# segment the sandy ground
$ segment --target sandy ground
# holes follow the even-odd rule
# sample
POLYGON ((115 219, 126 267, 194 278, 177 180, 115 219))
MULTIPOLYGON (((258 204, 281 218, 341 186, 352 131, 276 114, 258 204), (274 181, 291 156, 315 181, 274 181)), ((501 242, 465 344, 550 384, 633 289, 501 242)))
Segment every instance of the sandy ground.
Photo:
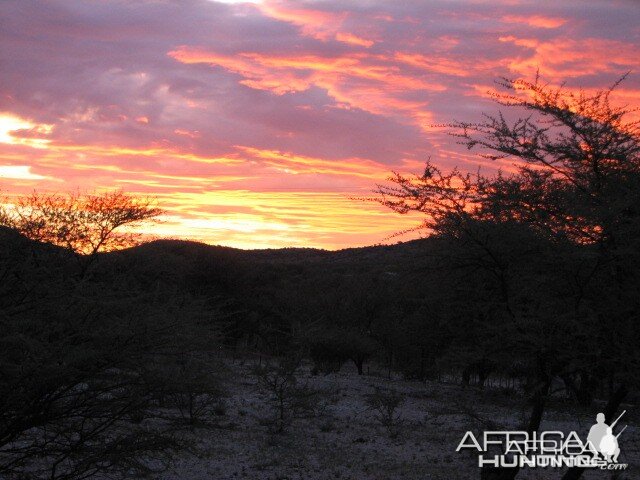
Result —
MULTIPOLYGON (((312 376, 307 368, 302 371, 299 381, 323 392, 319 410, 313 415, 295 419, 285 433, 275 434, 269 431, 269 394, 259 389, 250 363, 230 365, 232 373, 224 409, 204 424, 186 429, 188 435, 195 441, 198 451, 196 455, 180 458, 171 469, 160 476, 160 480, 250 479, 265 480, 429 480, 479 479, 476 455, 471 452, 456 452, 456 447, 467 429, 479 434, 490 428, 485 421, 494 421, 497 428, 514 428, 523 417, 522 399, 493 389, 482 390, 439 383, 411 382, 373 374, 360 376, 348 365, 336 374, 312 376), (397 437, 393 438, 377 419, 366 399, 377 388, 400 392, 405 399, 398 411, 401 421, 397 437)), ((616 478, 611 472, 592 470, 583 475, 583 479, 640 479, 640 431, 631 423, 620 439, 621 461, 629 464, 627 471, 616 478)), ((545 413, 544 430, 576 430, 584 438, 592 423, 590 411, 577 414, 575 405, 557 403, 545 413)), ((562 470, 554 468, 521 470, 518 479, 561 479, 562 470)))

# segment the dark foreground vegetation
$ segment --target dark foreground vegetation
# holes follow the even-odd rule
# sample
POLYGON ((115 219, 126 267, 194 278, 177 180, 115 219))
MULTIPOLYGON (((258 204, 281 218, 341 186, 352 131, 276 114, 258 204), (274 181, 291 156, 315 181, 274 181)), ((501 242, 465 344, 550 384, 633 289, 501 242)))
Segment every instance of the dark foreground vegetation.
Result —
MULTIPOLYGON (((402 244, 329 252, 307 249, 244 251, 180 241, 157 241, 121 250, 137 241, 132 236, 119 234, 123 227, 153 218, 160 213, 151 203, 118 194, 64 197, 35 195, 16 209, 1 212, 0 248, 0 477, 15 479, 129 478, 162 470, 177 451, 197 452, 183 426, 197 426, 222 412, 229 358, 253 358, 252 379, 265 394, 269 415, 265 430, 285 435, 294 419, 319 411, 321 393, 303 381, 302 366, 318 377, 337 373, 347 363, 360 375, 382 370, 390 378, 453 382, 470 388, 503 389, 522 413, 518 427, 533 432, 540 428, 551 402, 563 401, 583 413, 604 412, 608 421, 616 417, 623 403, 638 404, 640 321, 640 145, 637 124, 624 122, 625 111, 609 105, 609 90, 592 96, 569 96, 538 84, 506 83, 514 94, 497 99, 533 115, 510 123, 502 115, 480 124, 454 124, 454 132, 471 148, 481 147, 492 158, 516 158, 521 162, 515 173, 486 176, 443 172, 429 162, 422 176, 393 176, 391 186, 381 186, 379 201, 399 212, 423 211, 428 238, 402 244)), ((368 393, 365 405, 390 437, 400 436, 402 394, 381 390, 368 393)), ((482 469, 482 478, 513 479, 520 471, 482 469)), ((566 480, 580 478, 582 470, 572 469, 557 474, 566 480)))

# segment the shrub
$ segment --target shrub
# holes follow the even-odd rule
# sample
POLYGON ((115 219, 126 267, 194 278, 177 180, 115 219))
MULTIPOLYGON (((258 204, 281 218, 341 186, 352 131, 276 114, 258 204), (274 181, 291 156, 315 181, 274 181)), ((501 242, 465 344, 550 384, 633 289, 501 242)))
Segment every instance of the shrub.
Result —
POLYGON ((378 423, 386 429, 391 438, 395 438, 401 433, 401 429, 404 423, 401 415, 398 410, 404 402, 404 397, 398 392, 390 390, 384 390, 376 388, 375 392, 367 397, 367 402, 368 406, 374 413, 374 417, 378 423))
POLYGON ((264 421, 274 433, 283 433, 295 418, 314 413, 318 405, 319 397, 319 392, 305 384, 299 383, 297 376, 300 367, 301 357, 297 356, 285 358, 279 361, 256 367, 254 372, 258 380, 258 384, 261 389, 268 393, 272 416, 264 421))

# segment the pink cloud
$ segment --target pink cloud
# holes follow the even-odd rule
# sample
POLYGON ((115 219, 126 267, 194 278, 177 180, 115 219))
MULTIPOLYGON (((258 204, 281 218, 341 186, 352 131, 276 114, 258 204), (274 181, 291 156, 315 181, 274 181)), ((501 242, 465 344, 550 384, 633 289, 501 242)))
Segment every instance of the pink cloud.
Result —
MULTIPOLYGON (((608 85, 626 70, 638 70, 640 53, 639 9, 632 3, 581 2, 577 0, 547 4, 521 2, 373 1, 368 2, 268 0, 254 4, 227 4, 202 0, 175 2, 83 2, 79 0, 6 0, 0 3, 4 29, 0 30, 0 110, 7 120, 0 124, 0 172, 3 191, 15 194, 33 189, 118 188, 156 196, 169 211, 171 232, 212 242, 243 246, 311 245, 333 248, 374 243, 416 222, 348 198, 365 194, 392 169, 417 169, 428 156, 446 168, 455 165, 471 170, 511 166, 486 162, 461 147, 434 125, 456 120, 478 120, 483 111, 496 111, 486 93, 500 76, 531 77, 538 69, 548 81, 595 89, 608 85)), ((640 106, 640 78, 634 72, 618 91, 620 101, 640 106)))
POLYGON ((550 29, 558 28, 566 24, 568 20, 564 18, 554 17, 549 17, 541 15, 537 15, 507 15, 502 17, 502 21, 509 23, 515 23, 528 25, 532 27, 550 29))

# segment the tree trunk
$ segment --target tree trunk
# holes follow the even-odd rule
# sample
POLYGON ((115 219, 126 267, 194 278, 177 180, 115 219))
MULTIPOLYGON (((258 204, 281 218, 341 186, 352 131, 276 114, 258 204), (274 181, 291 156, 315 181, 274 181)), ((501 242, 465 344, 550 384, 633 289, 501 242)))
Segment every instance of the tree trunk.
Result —
POLYGON ((592 375, 582 371, 580 386, 577 391, 576 395, 578 403, 582 406, 587 407, 591 406, 593 400, 593 396, 595 391, 597 387, 597 383, 592 375))
POLYGON ((578 386, 574 378, 568 375, 562 376, 562 380, 564 381, 566 387, 573 392, 576 400, 580 406, 589 407, 592 403, 594 394, 597 388, 597 383, 591 375, 585 372, 580 372, 580 382, 578 386))
MULTIPOLYGON (((534 393, 532 400, 533 405, 529 421, 526 430, 530 434, 538 430, 542 419, 551 382, 551 378, 543 378, 539 386, 534 393)), ((514 480, 520 469, 520 467, 502 468, 485 467, 481 469, 481 480, 514 480)))
POLYGON ((482 367, 479 368, 478 377, 478 384, 482 390, 483 388, 484 390, 488 374, 487 376, 488 372, 482 367))
POLYGON ((470 367, 465 367, 462 372, 462 386, 468 386, 470 382, 471 372, 471 371, 470 367))
POLYGON ((357 368, 358 374, 359 375, 363 375, 363 372, 364 358, 359 356, 357 358, 356 356, 353 360, 357 368))

